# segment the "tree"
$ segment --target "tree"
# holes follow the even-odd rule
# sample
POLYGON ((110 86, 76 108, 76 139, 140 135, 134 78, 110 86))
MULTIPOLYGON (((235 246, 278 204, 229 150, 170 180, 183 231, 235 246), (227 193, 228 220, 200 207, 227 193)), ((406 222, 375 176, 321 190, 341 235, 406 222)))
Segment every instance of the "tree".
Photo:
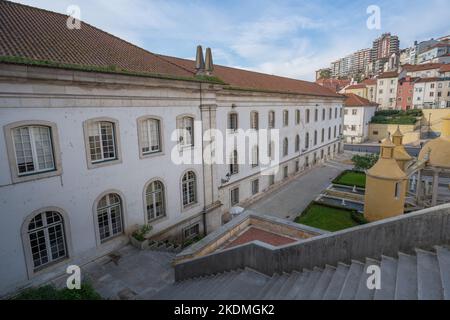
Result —
POLYGON ((354 169, 357 170, 365 170, 370 168, 377 162, 379 157, 378 154, 367 154, 365 155, 354 155, 351 159, 354 165, 354 169))
POLYGON ((320 71, 320 78, 323 79, 329 79, 331 76, 331 70, 329 69, 324 69, 320 71))

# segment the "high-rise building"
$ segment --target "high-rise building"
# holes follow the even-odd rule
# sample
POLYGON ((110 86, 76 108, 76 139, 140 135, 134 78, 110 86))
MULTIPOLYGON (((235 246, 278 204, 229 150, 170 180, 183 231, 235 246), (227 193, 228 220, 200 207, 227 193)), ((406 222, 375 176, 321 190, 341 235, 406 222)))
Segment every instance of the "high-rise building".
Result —
POLYGON ((398 55, 399 53, 399 41, 398 36, 394 36, 389 33, 384 33, 378 38, 373 41, 372 49, 371 54, 371 60, 373 61, 385 58, 388 58, 394 53, 398 55))

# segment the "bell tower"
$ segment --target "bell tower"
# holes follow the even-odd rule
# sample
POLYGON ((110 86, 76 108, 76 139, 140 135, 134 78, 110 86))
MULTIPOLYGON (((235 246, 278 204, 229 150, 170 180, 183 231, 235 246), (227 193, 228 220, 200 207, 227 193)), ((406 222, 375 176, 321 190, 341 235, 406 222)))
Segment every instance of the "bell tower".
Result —
POLYGON ((396 146, 391 141, 389 136, 381 143, 380 157, 376 164, 367 171, 366 178, 364 217, 369 221, 375 221, 403 214, 404 208, 407 184, 407 175, 402 171, 394 157, 394 150, 396 146))
POLYGON ((400 130, 399 126, 398 125, 397 129, 392 136, 392 139, 395 146, 394 151, 394 158, 399 166, 401 170, 405 171, 407 163, 413 159, 407 152, 404 147, 403 144, 403 135, 400 130))

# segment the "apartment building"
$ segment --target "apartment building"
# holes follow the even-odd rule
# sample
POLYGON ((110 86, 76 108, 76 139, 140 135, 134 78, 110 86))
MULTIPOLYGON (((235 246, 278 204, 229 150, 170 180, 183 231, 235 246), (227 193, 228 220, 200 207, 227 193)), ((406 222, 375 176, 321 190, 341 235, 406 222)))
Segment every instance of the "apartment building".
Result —
POLYGON ((377 101, 380 109, 395 109, 396 105, 396 101, 398 78, 398 72, 386 72, 381 74, 377 79, 377 101))
POLYGON ((3 40, 0 44, 0 125, 3 129, 0 139, 0 182, 1 224, 0 295, 31 284, 38 284, 64 271, 69 264, 81 265, 97 257, 107 254, 128 241, 129 234, 144 224, 152 225, 151 237, 182 243, 198 235, 207 234, 220 226, 230 207, 241 204, 269 192, 284 180, 342 150, 340 137, 343 123, 342 96, 314 83, 252 72, 213 64, 211 51, 207 49, 205 60, 200 47, 195 61, 154 54, 122 40, 85 23, 81 24, 82 32, 66 28, 67 16, 10 2, 0 1, 0 36, 3 40), (217 129, 226 137, 233 137, 238 129, 279 129, 279 148, 271 148, 271 156, 278 152, 279 170, 267 175, 258 162, 260 145, 248 146, 252 153, 252 161, 241 162, 224 145, 215 151, 211 147, 210 129, 217 129), (204 162, 202 155, 212 156, 220 151, 229 162, 222 164, 204 162))

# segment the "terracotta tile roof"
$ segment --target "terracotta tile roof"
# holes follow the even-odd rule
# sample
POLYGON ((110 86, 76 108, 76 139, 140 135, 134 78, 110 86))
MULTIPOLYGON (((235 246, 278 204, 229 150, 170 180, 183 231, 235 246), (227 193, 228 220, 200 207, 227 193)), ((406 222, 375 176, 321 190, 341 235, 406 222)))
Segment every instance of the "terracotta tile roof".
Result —
POLYGON ((370 85, 375 85, 377 84, 377 80, 375 79, 366 79, 362 81, 363 84, 370 85))
POLYGON ((331 78, 329 79, 320 79, 316 80, 316 83, 320 85, 330 89, 334 91, 334 92, 338 92, 339 91, 350 83, 352 81, 348 80, 338 79, 331 78))
POLYGON ((450 72, 450 64, 444 64, 440 67, 439 71, 442 72, 450 72))
MULTIPOLYGON (((67 16, 61 14, 11 2, 0 0, 0 56, 20 57, 35 60, 55 62, 66 65, 76 65, 90 67, 112 68, 118 71, 195 78, 194 61, 154 54, 83 22, 80 29, 68 29, 66 25, 67 16)), ((214 75, 233 87, 266 91, 336 97, 341 97, 334 92, 315 83, 271 75, 215 65, 214 75)))
POLYGON ((403 70, 407 71, 408 72, 412 72, 419 71, 436 69, 440 68, 442 64, 440 63, 425 63, 427 64, 415 65, 406 64, 402 66, 403 70))
POLYGON ((398 73, 395 71, 389 71, 391 72, 387 72, 381 73, 378 77, 378 79, 389 78, 393 78, 398 77, 398 73))
POLYGON ((346 97, 346 98, 344 102, 344 107, 366 106, 378 106, 378 104, 374 102, 369 101, 369 100, 352 93, 347 93, 343 95, 346 97))
POLYGON ((427 78, 420 78, 417 82, 421 83, 424 82, 433 82, 438 81, 441 79, 438 77, 429 77, 427 78))
POLYGON ((347 87, 346 86, 346 90, 357 89, 361 89, 366 88, 366 85, 361 83, 359 84, 357 84, 351 85, 347 87))
POLYGON ((274 246, 279 246, 295 242, 298 240, 292 238, 271 232, 253 227, 251 227, 245 231, 229 244, 224 248, 229 248, 244 244, 253 241, 258 240, 270 244, 274 246))
MULTIPOLYGON (((339 97, 339 95, 329 89, 316 84, 316 83, 278 76, 266 74, 218 65, 214 65, 213 75, 219 78, 233 87, 252 89, 293 93, 317 95, 324 96, 330 96, 339 97)), ((186 69, 194 71, 195 69, 195 61, 191 60, 167 56, 159 55, 162 59, 169 61, 186 69)))

